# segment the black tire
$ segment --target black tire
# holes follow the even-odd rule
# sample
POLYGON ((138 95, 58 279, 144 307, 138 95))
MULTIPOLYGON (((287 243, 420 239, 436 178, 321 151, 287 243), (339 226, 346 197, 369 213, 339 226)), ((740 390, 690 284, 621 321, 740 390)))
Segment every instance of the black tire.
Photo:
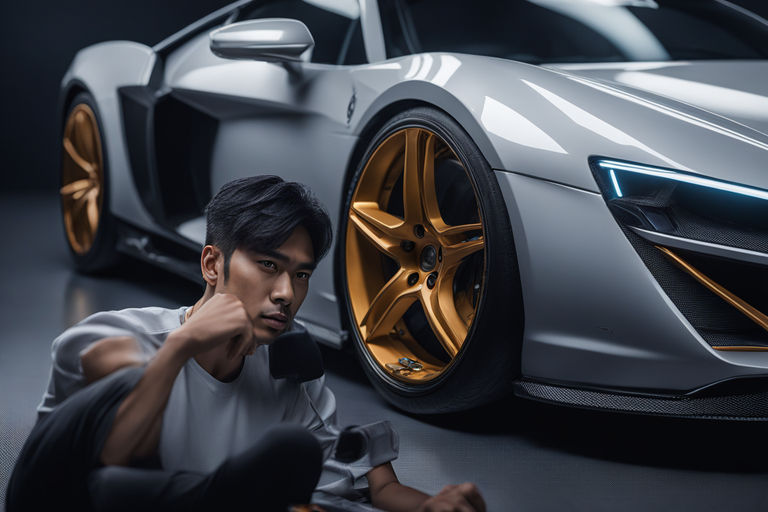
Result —
POLYGON ((519 275, 512 233, 505 204, 492 170, 471 138, 454 119, 441 111, 426 107, 418 107, 400 113, 384 124, 372 138, 349 182, 343 213, 340 219, 338 265, 342 318, 346 319, 351 342, 366 374, 380 394, 393 405, 407 412, 432 414, 470 409, 498 398, 509 392, 513 381, 520 374, 520 357, 523 328, 523 312, 519 275), (483 253, 483 285, 475 306, 475 315, 459 350, 437 377, 425 382, 405 382, 384 369, 381 362, 377 362, 362 337, 351 303, 350 288, 346 269, 348 264, 379 265, 367 261, 347 262, 348 228, 350 224, 350 208, 363 172, 378 147, 392 135, 407 128, 418 128, 439 136, 459 160, 472 187, 482 223, 485 245, 483 253))
MULTIPOLYGON (((117 241, 117 228, 116 221, 110 212, 109 181, 109 166, 102 123, 98 107, 91 94, 87 92, 79 92, 68 105, 61 127, 60 182, 60 202, 65 239, 77 270, 83 273, 102 273, 113 269, 121 259, 116 249, 117 241), (86 106, 92 112, 95 129, 95 133, 98 138, 97 145, 101 161, 99 181, 100 193, 97 202, 98 219, 95 234, 86 240, 79 240, 77 235, 73 235, 72 220, 72 208, 66 204, 70 200, 63 192, 63 187, 72 182, 71 169, 83 168, 73 164, 73 160, 64 146, 64 140, 67 135, 68 121, 76 109, 86 110, 86 106), (69 221, 67 218, 69 209, 69 221)), ((87 179, 90 175, 83 174, 87 179)))

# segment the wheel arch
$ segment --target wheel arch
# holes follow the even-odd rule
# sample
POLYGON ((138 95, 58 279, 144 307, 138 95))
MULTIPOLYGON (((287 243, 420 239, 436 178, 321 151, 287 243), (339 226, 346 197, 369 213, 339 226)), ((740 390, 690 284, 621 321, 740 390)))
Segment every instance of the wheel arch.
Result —
POLYGON ((65 120, 65 114, 68 107, 79 93, 84 92, 91 92, 88 88, 85 83, 78 79, 71 79, 67 84, 62 87, 59 97, 57 108, 57 112, 59 123, 59 130, 63 128, 65 120))
POLYGON ((56 114, 57 116, 57 128, 56 135, 57 139, 54 141, 57 153, 56 154, 57 162, 61 161, 63 150, 60 141, 63 136, 66 119, 67 110, 78 94, 84 92, 91 93, 85 83, 78 79, 70 79, 61 89, 59 95, 56 114))

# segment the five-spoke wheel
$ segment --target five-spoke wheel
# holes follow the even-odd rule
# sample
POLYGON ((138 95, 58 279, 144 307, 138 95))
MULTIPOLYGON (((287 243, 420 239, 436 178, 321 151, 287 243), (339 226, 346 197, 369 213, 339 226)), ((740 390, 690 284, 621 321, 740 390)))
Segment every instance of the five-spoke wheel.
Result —
MULTIPOLYGON (((488 305, 488 297, 504 294, 491 280, 508 279, 510 292, 508 304, 513 316, 519 312, 516 266, 511 260, 497 277, 490 273, 491 267, 498 267, 498 257, 490 257, 489 238, 508 253, 512 234, 500 232, 499 226, 509 226, 506 214, 492 173, 469 138, 448 116, 430 109, 417 109, 396 117, 379 131, 354 176, 347 201, 343 243, 343 281, 348 316, 356 346, 370 377, 391 401, 405 409, 427 412, 460 408, 468 394, 446 391, 456 379, 477 390, 488 386, 476 384, 483 379, 455 376, 467 373, 467 367, 485 360, 479 349, 469 350, 475 337, 490 334, 482 327, 499 325, 485 313, 483 324, 478 326, 482 312, 500 310, 499 305, 488 305), (508 278, 508 268, 514 269, 514 278, 508 278), (430 397, 424 400, 413 399, 417 395, 430 397)), ((520 320, 516 318, 508 347, 496 356, 513 375, 518 345, 520 320)), ((506 378, 479 367, 478 374, 505 382, 506 378)), ((490 392, 487 397, 471 398, 485 401, 498 393, 490 392)), ((492 349, 494 342, 490 339, 485 346, 492 349)))

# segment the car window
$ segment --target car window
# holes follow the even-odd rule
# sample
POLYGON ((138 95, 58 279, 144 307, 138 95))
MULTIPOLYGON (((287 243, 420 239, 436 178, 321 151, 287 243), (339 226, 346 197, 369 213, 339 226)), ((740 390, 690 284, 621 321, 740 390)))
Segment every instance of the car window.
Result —
POLYGON ((443 51, 484 55, 537 63, 690 60, 697 59, 764 59, 768 57, 768 22, 722 2, 707 0, 538 0, 500 2, 496 0, 476 0, 471 3, 461 0, 379 0, 380 10, 388 58, 423 52, 443 51))
POLYGON ((360 16, 357 0, 275 0, 261 3, 243 10, 238 16, 236 21, 240 21, 265 18, 289 18, 301 21, 309 28, 315 42, 311 62, 330 64, 361 64, 366 62, 364 46, 361 29, 360 16))

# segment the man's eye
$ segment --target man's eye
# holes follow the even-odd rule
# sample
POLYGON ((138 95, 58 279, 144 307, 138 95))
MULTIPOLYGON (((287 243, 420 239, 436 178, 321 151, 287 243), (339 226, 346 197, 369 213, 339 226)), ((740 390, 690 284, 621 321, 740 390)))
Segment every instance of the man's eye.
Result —
POLYGON ((310 278, 311 274, 307 272, 298 272, 297 275, 298 278, 303 280, 307 280, 310 278))
POLYGON ((258 263, 260 263, 265 267, 271 269, 275 269, 277 268, 274 262, 267 260, 263 260, 258 263))

